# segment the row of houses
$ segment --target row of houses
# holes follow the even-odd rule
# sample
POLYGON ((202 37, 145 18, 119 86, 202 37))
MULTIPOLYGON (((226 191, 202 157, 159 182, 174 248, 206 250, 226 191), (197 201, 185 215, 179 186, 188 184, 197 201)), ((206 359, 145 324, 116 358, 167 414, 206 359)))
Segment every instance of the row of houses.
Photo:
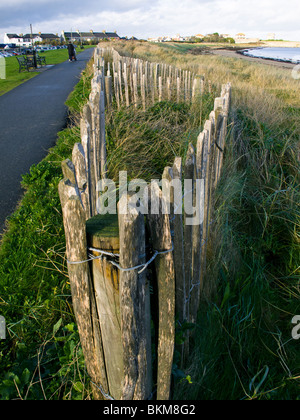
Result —
POLYGON ((105 40, 119 40, 120 38, 116 31, 114 32, 106 32, 105 30, 101 32, 94 32, 92 29, 88 32, 81 32, 79 30, 72 32, 68 32, 62 31, 61 35, 50 33, 40 33, 42 32, 31 34, 10 34, 6 33, 4 36, 4 44, 13 44, 17 46, 24 47, 28 47, 34 44, 40 43, 67 42, 69 41, 81 43, 82 42, 99 42, 105 40))

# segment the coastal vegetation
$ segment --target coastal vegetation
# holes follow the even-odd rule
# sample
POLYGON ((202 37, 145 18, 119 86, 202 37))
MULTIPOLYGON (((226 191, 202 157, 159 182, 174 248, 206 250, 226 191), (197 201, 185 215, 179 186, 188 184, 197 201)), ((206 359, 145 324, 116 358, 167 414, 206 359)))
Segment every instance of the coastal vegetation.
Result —
MULTIPOLYGON (((181 374, 175 366, 180 364, 179 355, 175 356, 173 399, 224 400, 259 399, 284 400, 299 399, 300 358, 298 342, 291 337, 292 318, 300 313, 299 184, 300 82, 292 78, 290 70, 209 54, 192 54, 195 45, 173 43, 157 45, 135 42, 114 42, 113 47, 126 54, 156 62, 164 62, 193 71, 211 81, 211 93, 206 93, 198 107, 168 102, 155 105, 145 113, 131 108, 107 113, 106 120, 109 170, 112 180, 118 171, 130 167, 130 176, 148 179, 162 172, 162 168, 178 154, 184 157, 189 143, 195 141, 212 106, 214 97, 219 96, 222 84, 230 81, 233 89, 232 103, 222 177, 216 193, 211 245, 208 251, 208 272, 206 278, 206 292, 202 299, 191 343, 193 352, 181 374), (137 158, 137 151, 142 152, 142 160, 137 158)), ((80 139, 79 121, 80 111, 90 92, 91 62, 67 102, 71 111, 70 126, 59 134, 57 144, 42 162, 32 167, 30 173, 22 177, 26 193, 16 212, 11 217, 0 247, 0 313, 7 321, 7 339, 0 342, 0 399, 91 399, 89 379, 86 372, 73 311, 65 257, 65 244, 61 211, 57 190, 58 182, 62 178, 60 162, 71 155, 73 144, 80 139)))
POLYGON ((224 43, 235 44, 235 42, 234 38, 227 36, 229 37, 225 37, 216 32, 217 33, 209 34, 207 35, 202 38, 200 38, 196 36, 192 38, 192 41, 198 43, 224 43))

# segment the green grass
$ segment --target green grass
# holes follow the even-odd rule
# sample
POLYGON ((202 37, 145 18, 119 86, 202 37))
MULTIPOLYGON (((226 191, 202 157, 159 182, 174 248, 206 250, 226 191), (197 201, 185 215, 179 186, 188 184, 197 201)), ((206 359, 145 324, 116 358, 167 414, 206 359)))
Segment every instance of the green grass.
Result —
MULTIPOLYGON (((5 57, 6 73, 6 79, 0 79, 0 96, 13 89, 19 85, 36 76, 40 73, 32 69, 28 72, 23 70, 20 74, 18 62, 16 57, 5 57)), ((38 55, 46 57, 46 65, 53 65, 58 64, 67 60, 68 58, 68 54, 67 49, 62 49, 58 50, 52 50, 41 53, 38 55)), ((83 48, 89 48, 89 46, 83 48)), ((78 49, 78 54, 80 51, 78 49)))
MULTIPOLYGON (((58 183, 62 177, 61 161, 70 156, 74 143, 80 141, 80 129, 76 126, 72 126, 59 133, 56 145, 42 162, 31 167, 29 174, 23 176, 23 187, 27 190, 18 209, 9 219, 9 229, 2 239, 0 251, 0 313, 6 318, 8 339, 0 342, 0 399, 20 398, 25 399, 74 399, 87 397, 89 390, 79 338, 73 312, 65 256, 65 242, 60 203, 58 195, 58 183)), ((87 100, 89 92, 90 78, 89 74, 84 74, 74 92, 69 98, 70 103, 77 103, 77 113, 81 110, 75 98, 80 86, 82 102, 87 100)))
POLYGON ((6 79, 0 79, 0 95, 2 95, 37 75, 39 73, 29 72, 23 72, 19 73, 19 66, 16 57, 5 57, 6 73, 6 79))
MULTIPOLYGON (((119 111, 113 113, 107 126, 108 169, 110 178, 116 181, 120 170, 127 171, 129 179, 140 178, 148 182, 152 179, 160 179, 165 167, 173 165, 176 156, 184 156, 190 142, 195 144, 198 133, 200 111, 196 111, 192 106, 182 103, 177 104, 172 102, 165 101, 148 107, 146 112, 129 107, 129 109, 123 108, 119 111)), ((213 102, 211 95, 207 95, 203 102, 202 114, 208 115, 208 111, 211 107, 213 102)))
POLYGON ((300 362, 299 343, 291 338, 293 316, 300 313, 299 274, 300 256, 299 237, 299 168, 294 151, 299 135, 292 129, 284 135, 278 125, 255 123, 249 114, 249 109, 240 112, 233 118, 237 126, 228 139, 227 153, 223 175, 216 197, 215 227, 213 231, 212 247, 209 251, 209 268, 206 281, 210 290, 209 299, 203 300, 197 322, 194 348, 187 370, 191 377, 192 384, 180 384, 176 390, 176 398, 233 400, 248 399, 295 400, 300 398, 299 387, 299 370, 300 362))

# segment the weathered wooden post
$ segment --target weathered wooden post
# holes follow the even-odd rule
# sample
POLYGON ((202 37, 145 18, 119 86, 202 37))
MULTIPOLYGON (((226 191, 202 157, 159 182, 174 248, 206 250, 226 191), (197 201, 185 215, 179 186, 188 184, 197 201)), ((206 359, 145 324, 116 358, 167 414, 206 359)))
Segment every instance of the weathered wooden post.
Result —
POLYGON ((172 94, 171 89, 171 78, 169 77, 167 77, 167 93, 168 97, 167 95, 169 101, 171 101, 172 94))
POLYGON ((75 189, 70 186, 71 181, 66 178, 59 183, 59 193, 62 207, 64 228, 66 240, 66 252, 68 263, 68 270, 71 289, 73 306, 76 319, 87 370, 92 382, 93 392, 95 399, 103 399, 103 392, 108 393, 108 385, 104 361, 103 346, 100 328, 93 291, 89 267, 87 260, 86 221, 86 215, 80 199, 76 194, 75 189), (74 195, 70 195, 74 189, 74 195), (100 391, 100 385, 103 391, 100 391))
POLYGON ((90 216, 91 217, 96 214, 96 185, 94 163, 94 148, 92 132, 92 117, 91 110, 89 104, 86 104, 83 108, 82 112, 82 116, 80 124, 81 140, 82 145, 84 150, 86 162, 86 167, 88 187, 87 192, 89 200, 90 216))
POLYGON ((86 160, 85 153, 83 147, 81 143, 76 143, 73 148, 72 155, 72 161, 74 165, 75 169, 76 179, 77 184, 82 203, 85 210, 87 220, 90 216, 90 206, 88 190, 88 176, 86 168, 86 160))
POLYGON ((91 93, 89 102, 91 111, 92 127, 92 141, 94 153, 93 154, 93 167, 95 182, 100 178, 100 165, 97 164, 100 160, 100 91, 96 91, 93 95, 91 93))
POLYGON ((145 261, 145 233, 144 216, 137 211, 134 207, 130 207, 130 196, 123 195, 119 204, 119 215, 99 215, 87 221, 87 229, 88 246, 94 257, 92 261, 92 277, 103 342, 103 348, 109 393, 112 398, 120 400, 145 400, 151 395, 152 387, 150 318, 150 300, 149 287, 146 282, 145 271, 139 272, 145 261), (131 211, 126 213, 121 211, 127 203, 131 211))
POLYGON ((207 284, 204 284, 204 277, 206 269, 206 259, 207 249, 209 234, 209 225, 210 203, 210 189, 211 173, 212 147, 213 143, 214 127, 212 121, 208 120, 205 123, 203 132, 204 134, 203 144, 202 161, 202 178, 205 180, 204 185, 204 215, 202 240, 201 253, 201 269, 200 286, 200 290, 203 291, 207 288, 207 284))
POLYGON ((178 104, 180 102, 181 88, 181 80, 179 76, 177 78, 177 100, 178 104))
POLYGON ((154 72, 154 93, 156 99, 158 96, 158 81, 160 66, 157 62, 155 65, 154 72))
POLYGON ((211 80, 208 80, 208 90, 209 94, 212 94, 212 84, 211 80))
POLYGON ((184 190, 184 238, 185 272, 186 297, 187 301, 186 312, 187 319, 189 319, 189 303, 191 286, 192 274, 192 266, 193 256, 192 252, 193 236, 193 227, 190 221, 192 215, 187 213, 188 208, 187 203, 190 207, 193 203, 194 196, 195 180, 195 170, 196 170, 195 153, 194 148, 191 143, 188 150, 184 168, 184 183, 185 181, 184 190))
POLYGON ((105 363, 109 393, 111 397, 118 400, 122 398, 122 382, 124 378, 123 349, 121 334, 120 301, 120 297, 119 270, 110 261, 115 259, 105 254, 109 253, 114 254, 119 254, 119 238, 118 219, 117 215, 99 215, 90 219, 86 222, 86 226, 88 245, 93 256, 98 258, 92 260, 92 276, 96 302, 102 337, 105 363), (100 253, 104 250, 104 254, 100 253))
POLYGON ((119 92, 118 77, 118 73, 116 72, 114 72, 114 91, 117 104, 118 110, 120 107, 120 97, 119 92))
POLYGON ((152 387, 151 351, 150 312, 150 298, 149 287, 146 281, 146 272, 134 267, 140 266, 145 263, 145 228, 144 215, 139 212, 133 197, 124 193, 120 200, 118 208, 119 212, 120 256, 120 298, 121 330, 123 350, 124 380, 122 394, 122 399, 127 400, 146 400, 151 396, 152 387))
POLYGON ((163 210, 165 205, 160 188, 156 182, 152 182, 150 186, 146 190, 148 202, 151 206, 147 217, 154 251, 158 253, 155 259, 155 267, 158 286, 159 314, 158 348, 157 355, 158 359, 157 382, 157 400, 168 400, 170 396, 170 390, 175 340, 175 279, 174 264, 172 252, 172 244, 169 220, 168 214, 163 214, 163 210), (157 206, 157 211, 153 211, 152 207, 153 203, 157 206))
POLYGON ((134 101, 134 105, 136 109, 138 105, 138 96, 137 79, 137 73, 133 73, 133 89, 134 101))
POLYGON ((202 78, 199 76, 195 76, 197 77, 193 80, 192 97, 192 103, 196 103, 202 93, 203 93, 201 88, 201 84, 202 78))
POLYGON ((160 75, 158 80, 159 82, 159 99, 158 99, 160 103, 162 100, 162 78, 160 75))
POLYGON ((146 110, 146 100, 145 83, 145 74, 142 74, 141 79, 141 93, 143 109, 144 113, 146 110))
POLYGON ((204 194, 205 190, 204 185, 204 181, 202 177, 202 165, 203 143, 204 140, 203 133, 200 134, 197 141, 196 158, 196 164, 195 173, 196 177, 195 181, 197 184, 194 193, 194 204, 198 213, 199 220, 192 227, 192 240, 193 244, 192 251, 192 281, 190 295, 190 322, 195 323, 197 319, 197 315, 199 306, 200 292, 201 260, 201 247, 203 230, 204 208, 204 194))
POLYGON ((100 107, 99 116, 99 128, 100 126, 99 141, 100 145, 99 146, 99 159, 97 163, 98 166, 100 166, 99 172, 99 176, 96 181, 98 182, 100 178, 101 179, 106 178, 107 174, 107 165, 106 146, 106 142, 105 119, 105 102, 104 91, 102 90, 101 89, 99 101, 100 103, 99 109, 100 107))
POLYGON ((183 223, 182 212, 182 160, 180 157, 176 157, 172 168, 173 176, 173 180, 178 180, 177 192, 174 191, 174 199, 176 195, 176 200, 174 200, 174 220, 173 224, 174 228, 174 235, 173 239, 174 245, 174 262, 175 268, 176 290, 176 311, 180 324, 186 319, 186 300, 185 277, 184 243, 183 223))
POLYGON ((128 80, 127 69, 127 65, 125 62, 124 64, 123 76, 124 80, 125 94, 126 106, 129 107, 130 105, 129 93, 128 80))
POLYGON ((122 72, 122 62, 119 58, 117 65, 118 71, 117 70, 118 76, 119 89, 120 99, 121 103, 123 104, 123 99, 122 82, 122 76, 121 78, 122 72))
POLYGON ((155 102, 155 89, 154 72, 154 63, 151 63, 150 66, 150 75, 149 73, 150 79, 149 83, 150 85, 150 89, 152 100, 153 105, 155 102))
POLYGON ((106 101, 105 104, 106 108, 110 108, 112 104, 112 78, 109 74, 109 76, 105 76, 105 97, 106 101))

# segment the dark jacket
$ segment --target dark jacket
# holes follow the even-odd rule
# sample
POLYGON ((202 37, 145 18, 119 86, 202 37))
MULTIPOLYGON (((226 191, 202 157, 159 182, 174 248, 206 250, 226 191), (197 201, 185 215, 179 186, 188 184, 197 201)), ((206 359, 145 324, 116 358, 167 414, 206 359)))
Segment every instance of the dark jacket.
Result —
POLYGON ((68 52, 70 56, 73 56, 75 52, 75 49, 73 44, 68 44, 68 52))

